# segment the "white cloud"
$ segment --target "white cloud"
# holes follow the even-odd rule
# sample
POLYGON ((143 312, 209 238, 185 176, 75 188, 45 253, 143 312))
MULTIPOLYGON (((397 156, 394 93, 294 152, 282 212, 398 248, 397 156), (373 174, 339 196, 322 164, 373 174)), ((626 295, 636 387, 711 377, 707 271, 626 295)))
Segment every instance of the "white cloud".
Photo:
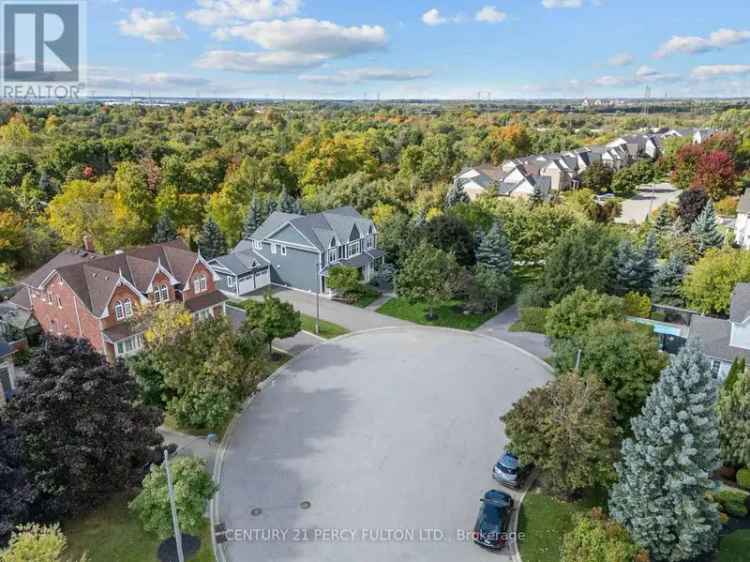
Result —
POLYGON ((196 0, 199 8, 190 11, 186 14, 187 18, 201 25, 208 26, 234 25, 249 21, 265 20, 296 15, 301 5, 301 0, 196 0))
POLYGON ((220 39, 241 38, 255 43, 268 50, 274 50, 323 55, 329 58, 349 56, 355 54, 382 49, 387 45, 388 37, 382 26, 371 26, 367 25, 347 27, 343 27, 329 21, 323 21, 307 18, 299 19, 266 21, 219 29, 215 35, 220 39))
POLYGON ((634 62, 634 58, 631 54, 626 52, 622 52, 612 56, 608 60, 608 64, 612 66, 626 66, 631 64, 634 62))
POLYGON ((750 74, 750 65, 742 64, 725 65, 706 65, 695 67, 691 73, 692 77, 702 80, 720 77, 745 75, 746 74, 750 74))
POLYGON ((662 58, 679 53, 699 53, 721 49, 734 45, 750 41, 750 31, 746 30, 736 30, 724 28, 711 33, 708 37, 690 36, 674 36, 668 41, 659 47, 654 56, 657 58, 662 58))
POLYGON ((607 75, 596 78, 591 83, 596 86, 608 87, 621 86, 631 86, 637 83, 637 81, 631 78, 616 76, 607 75))
POLYGON ((140 76, 140 81, 149 86, 158 88, 179 87, 191 87, 191 88, 208 86, 211 82, 207 79, 201 77, 179 74, 172 74, 164 72, 158 72, 156 73, 144 74, 140 76))
POLYGON ((498 23, 503 21, 507 18, 507 14, 499 10, 494 6, 488 6, 490 5, 484 7, 475 14, 476 21, 488 23, 498 23))
POLYGON ((198 68, 262 74, 298 72, 319 66, 329 59, 325 56, 317 54, 305 54, 287 51, 247 52, 224 50, 212 50, 203 54, 194 64, 198 68))
POLYGON ((403 70, 380 68, 361 68, 357 69, 350 69, 340 70, 332 74, 312 74, 302 75, 298 78, 305 81, 324 83, 347 84, 370 81, 404 82, 427 78, 431 76, 432 72, 428 70, 403 70))
POLYGON ((175 22, 175 13, 168 12, 158 15, 153 12, 140 8, 135 8, 130 11, 127 19, 118 21, 117 24, 122 34, 127 36, 140 37, 154 43, 167 40, 172 40, 185 39, 187 36, 175 22))
POLYGON ((607 87, 632 87, 649 83, 660 82, 675 82, 680 80, 679 75, 663 73, 649 66, 641 65, 635 72, 633 76, 621 76, 607 75, 596 78, 590 82, 592 86, 607 87))
POLYGON ((546 8, 550 9, 557 8, 579 8, 583 6, 583 0, 543 0, 542 5, 546 8))
POLYGON ((435 26, 444 24, 448 22, 448 19, 441 15, 440 10, 433 8, 424 13, 421 18, 424 23, 429 26, 435 26))
POLYGON ((201 77, 163 72, 135 75, 126 69, 97 66, 88 66, 87 71, 87 88, 92 89, 124 92, 134 90, 139 91, 150 89, 161 91, 171 91, 207 87, 211 85, 211 81, 201 77))

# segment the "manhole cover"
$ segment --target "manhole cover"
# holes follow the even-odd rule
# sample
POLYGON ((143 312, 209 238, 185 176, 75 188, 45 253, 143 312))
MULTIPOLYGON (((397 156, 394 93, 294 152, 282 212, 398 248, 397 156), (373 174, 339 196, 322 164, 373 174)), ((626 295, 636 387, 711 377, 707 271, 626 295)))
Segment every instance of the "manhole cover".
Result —
POLYGON ((309 501, 304 501, 300 503, 300 508, 304 510, 309 509, 311 506, 311 502, 309 501))
POLYGON ((262 510, 263 509, 255 507, 257 508, 253 508, 250 513, 251 513, 252 516, 259 516, 262 512, 262 510))

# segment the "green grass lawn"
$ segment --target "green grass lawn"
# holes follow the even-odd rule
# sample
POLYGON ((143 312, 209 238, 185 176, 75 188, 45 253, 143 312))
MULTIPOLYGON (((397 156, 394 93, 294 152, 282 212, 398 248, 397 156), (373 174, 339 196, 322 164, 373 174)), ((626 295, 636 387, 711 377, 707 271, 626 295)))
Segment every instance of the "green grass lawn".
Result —
MULTIPOLYGON (((88 552, 89 562, 157 562, 156 552, 161 540, 143 531, 138 520, 127 508, 127 497, 121 495, 87 515, 78 519, 64 523, 62 529, 68 541, 67 560, 78 561, 84 552, 88 552)), ((210 533, 210 525, 207 520, 201 532, 201 549, 192 562, 214 562, 210 533)))
MULTIPOLYGON (((341 326, 321 319, 320 322, 320 332, 319 336, 326 339, 329 339, 343 335, 349 332, 347 329, 341 326)), ((311 333, 315 334, 315 318, 301 313, 302 321, 302 329, 311 333)))
POLYGON ((429 321, 426 317, 429 307, 420 303, 411 303, 401 298, 393 298, 377 309, 379 313, 424 325, 446 327, 467 330, 474 330, 494 316, 494 312, 482 314, 463 314, 460 309, 461 301, 447 301, 434 308, 435 318, 429 321))
POLYGON ((371 304, 380 297, 380 293, 373 289, 371 289, 358 296, 357 300, 353 304, 353 305, 361 308, 365 308, 371 304))
POLYGON ((603 492, 596 493, 579 501, 569 503, 561 501, 544 494, 538 488, 532 490, 526 495, 521 508, 518 527, 520 552, 524 562, 558 562, 560 558, 560 550, 564 535, 573 528, 573 518, 575 514, 587 512, 593 507, 606 504, 606 498, 603 492))
POLYGON ((750 530, 745 529, 735 531, 721 539, 719 550, 718 562, 746 562, 748 559, 748 553, 750 550, 750 530))

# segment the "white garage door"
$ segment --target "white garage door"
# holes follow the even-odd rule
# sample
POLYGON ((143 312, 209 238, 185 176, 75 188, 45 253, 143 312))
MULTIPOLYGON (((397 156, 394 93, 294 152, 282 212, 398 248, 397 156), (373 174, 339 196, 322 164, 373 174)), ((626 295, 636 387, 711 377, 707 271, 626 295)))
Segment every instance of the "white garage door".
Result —
POLYGON ((252 292, 255 288, 252 276, 246 279, 239 282, 239 294, 242 295, 252 292))
POLYGON ((266 287, 270 282, 270 269, 266 269, 264 272, 256 273, 255 278, 256 288, 266 287))

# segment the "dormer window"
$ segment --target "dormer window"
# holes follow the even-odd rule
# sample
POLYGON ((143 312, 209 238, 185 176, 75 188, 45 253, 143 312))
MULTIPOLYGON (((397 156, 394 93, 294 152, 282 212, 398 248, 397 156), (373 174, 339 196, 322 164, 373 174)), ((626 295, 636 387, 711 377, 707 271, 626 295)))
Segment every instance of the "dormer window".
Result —
POLYGON ((207 278, 205 274, 201 274, 193 278, 193 289, 196 294, 207 291, 207 278))
POLYGON ((133 314, 133 310, 132 301, 128 298, 123 301, 117 300, 114 307, 115 314, 116 320, 122 320, 131 317, 133 314))
POLYGON ((127 318, 131 317, 133 314, 133 310, 132 303, 130 299, 124 299, 126 300, 123 302, 123 306, 126 319, 127 318))
POLYGON ((125 318, 123 306, 122 302, 118 300, 115 304, 114 311, 115 309, 115 316, 117 320, 121 320, 125 318))
POLYGON ((258 250, 262 250, 263 246, 262 242, 257 240, 256 239, 253 243, 255 249, 258 250))
POLYGON ((161 284, 163 285, 157 286, 154 290, 154 302, 157 304, 164 302, 169 302, 169 295, 168 288, 166 284, 161 284))

